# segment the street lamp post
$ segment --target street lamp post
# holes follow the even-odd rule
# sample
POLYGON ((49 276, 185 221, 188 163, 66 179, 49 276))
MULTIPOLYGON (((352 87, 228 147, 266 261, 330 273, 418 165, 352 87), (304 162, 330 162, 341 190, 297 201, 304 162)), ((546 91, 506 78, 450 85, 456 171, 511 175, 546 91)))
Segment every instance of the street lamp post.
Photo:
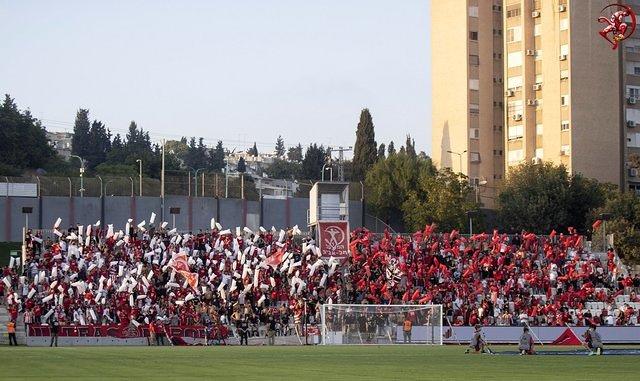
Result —
POLYGON ((466 150, 465 150, 461 152, 456 152, 448 150, 447 152, 451 154, 454 154, 458 156, 459 158, 459 172, 462 173, 462 155, 466 153, 468 151, 466 150))
POLYGON ((602 213, 598 215, 600 216, 598 217, 603 221, 602 225, 603 245, 603 251, 604 253, 607 249, 606 227, 606 221, 610 220, 612 216, 610 213, 602 213))
POLYGON ((466 212, 467 215, 469 220, 469 232, 470 236, 473 235, 473 226, 472 219, 476 212, 475 210, 471 210, 466 212))
POLYGON ((474 184, 475 192, 475 200, 476 204, 479 204, 479 188, 487 184, 487 181, 485 180, 481 180, 476 184, 474 184))
MULTIPOLYGON (((200 168, 195 170, 194 178, 195 182, 194 184, 195 192, 195 197, 199 197, 197 196, 198 190, 198 173, 199 171, 203 171, 207 168, 200 168)), ((203 196, 203 195, 204 194, 200 195, 203 196)))
POLYGON ((76 155, 70 155, 70 157, 74 157, 80 160, 80 168, 79 172, 80 182, 80 194, 82 198, 84 195, 83 177, 85 171, 84 162, 84 161, 80 156, 76 155))
POLYGON ((139 195, 141 198, 143 193, 142 182, 142 166, 143 162, 142 159, 138 159, 135 161, 139 163, 139 195))

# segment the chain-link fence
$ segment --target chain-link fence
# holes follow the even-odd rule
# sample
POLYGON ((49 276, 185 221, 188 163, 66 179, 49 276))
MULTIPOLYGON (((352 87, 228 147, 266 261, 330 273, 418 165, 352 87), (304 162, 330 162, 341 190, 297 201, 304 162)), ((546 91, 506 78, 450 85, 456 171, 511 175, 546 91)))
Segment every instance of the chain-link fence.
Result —
MULTIPOLYGON (((224 173, 208 172, 198 172, 197 176, 191 171, 166 171, 164 189, 165 195, 200 197, 243 198, 252 201, 258 201, 261 195, 300 197, 308 197, 310 186, 294 181, 290 181, 255 178, 247 174, 230 174, 226 177, 224 173)), ((0 177, 0 183, 5 182, 11 184, 36 184, 39 196, 89 197, 114 196, 134 196, 157 197, 161 196, 162 183, 160 179, 134 176, 130 177, 119 176, 69 177, 35 176, 31 177, 0 177)))

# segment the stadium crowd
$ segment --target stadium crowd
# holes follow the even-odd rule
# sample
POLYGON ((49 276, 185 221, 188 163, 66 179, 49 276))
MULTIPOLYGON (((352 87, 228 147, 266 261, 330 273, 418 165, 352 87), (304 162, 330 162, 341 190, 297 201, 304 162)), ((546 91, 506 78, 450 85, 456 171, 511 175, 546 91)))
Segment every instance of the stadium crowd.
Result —
POLYGON ((465 237, 456 231, 438 232, 433 224, 412 235, 373 234, 362 227, 352 231, 348 259, 324 258, 313 240, 301 234, 297 227, 286 230, 236 228, 233 232, 212 221, 211 231, 190 234, 143 222, 136 227, 130 219, 123 231, 115 231, 112 225, 73 226, 64 231, 59 230, 60 221, 56 222, 54 239, 44 239, 38 234, 26 233, 27 253, 23 274, 17 265, 3 269, 0 293, 13 321, 23 312, 25 324, 96 325, 106 324, 133 325, 157 324, 218 326, 253 331, 260 325, 270 326, 281 334, 300 331, 303 321, 313 324, 320 321, 320 303, 365 304, 443 304, 447 321, 454 325, 517 325, 521 324, 559 326, 566 324, 585 325, 589 323, 616 325, 638 325, 638 312, 628 304, 616 303, 616 297, 627 294, 630 303, 640 301, 632 289, 640 286, 640 278, 618 276, 613 253, 601 261, 583 248, 582 238, 572 229, 567 233, 540 237, 526 232, 511 236, 494 232, 465 237), (597 312, 586 308, 588 303, 601 307, 597 312))

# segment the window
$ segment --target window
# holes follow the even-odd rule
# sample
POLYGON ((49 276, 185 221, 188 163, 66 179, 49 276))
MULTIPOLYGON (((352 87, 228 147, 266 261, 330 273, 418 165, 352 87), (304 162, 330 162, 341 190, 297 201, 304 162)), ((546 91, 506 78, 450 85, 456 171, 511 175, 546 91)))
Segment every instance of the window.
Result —
POLYGON ((541 159, 543 158, 543 148, 536 148, 535 153, 535 157, 541 159))
POLYGON ((626 108, 626 119, 627 121, 631 121, 640 122, 640 109, 626 108))
POLYGON ((628 133, 627 136, 627 146, 630 147, 640 147, 640 133, 636 133, 628 133))
POLYGON ((561 106, 568 106, 569 104, 569 95, 561 95, 561 106))
POLYGON ((541 34, 542 29, 542 25, 540 24, 535 24, 534 27, 534 36, 540 36, 541 34))
POLYGON ((470 131, 470 138, 473 139, 479 139, 480 135, 479 130, 478 128, 471 128, 470 131))
POLYGON ((537 60, 541 60, 542 58, 543 53, 542 49, 539 49, 534 51, 534 58, 537 62, 537 60))
POLYGON ((479 56, 477 55, 470 55, 469 58, 469 62, 471 66, 478 66, 479 64, 479 56))
POLYGON ((512 76, 514 77, 509 77, 507 81, 507 88, 511 90, 515 90, 521 87, 522 87, 523 81, 523 80, 522 76, 512 76))
POLYGON ((542 84, 543 80, 543 75, 541 74, 537 74, 535 77, 535 83, 538 84, 542 84))
POLYGON ((640 67, 636 66, 635 68, 634 66, 634 75, 640 75, 640 67))
POLYGON ((471 114, 479 114, 479 105, 477 104, 469 104, 469 109, 471 114))
POLYGON ((497 132, 501 132, 502 130, 502 126, 500 125, 494 125, 493 127, 493 131, 497 132))
POLYGON ((493 53, 493 58, 496 59, 502 59, 502 53, 493 53))
POLYGON ((519 6, 516 8, 508 9, 507 12, 507 18, 516 17, 520 16, 521 12, 521 10, 519 6))
POLYGON ((502 34, 502 29, 493 29, 493 32, 494 36, 501 36, 502 34))
POLYGON ((479 90, 479 79, 469 79, 469 89, 472 90, 479 90))
POLYGON ((514 126, 510 126, 508 129, 508 139, 511 140, 518 139, 523 137, 523 125, 518 125, 514 126))
POLYGON ((627 93, 629 97, 631 97, 640 98, 640 87, 628 86, 627 87, 627 93))
POLYGON ((472 17, 478 17, 478 6, 469 6, 469 16, 472 17))
POLYGON ((480 162, 480 154, 477 152, 470 152, 470 160, 472 163, 476 163, 480 162))
POLYGON ((478 39, 478 32, 476 31, 470 31, 469 34, 469 39, 473 41, 477 41, 478 39))
POLYGON ((507 29, 506 39, 507 43, 517 42, 521 41, 522 37, 522 29, 521 25, 516 27, 510 28, 507 29))
POLYGON ((503 151, 501 150, 493 150, 494 157, 495 156, 502 156, 503 151))
POLYGON ((561 148, 561 153, 559 153, 563 156, 568 155, 570 155, 571 151, 570 146, 568 145, 562 145, 561 148))
POLYGON ((509 68, 517 67, 522 65, 522 53, 520 50, 519 52, 515 52, 509 53, 507 59, 509 68))
POLYGON ((523 108, 523 101, 521 100, 516 100, 518 101, 513 101, 508 103, 508 115, 511 116, 517 114, 522 114, 523 108))
POLYGON ((502 179, 502 174, 495 174, 494 173, 493 178, 497 180, 499 179, 502 179))
POLYGON ((560 46, 560 55, 568 55, 569 53, 569 46, 568 44, 564 44, 560 46))
POLYGON ((568 18, 564 18, 560 20, 560 30, 568 30, 569 28, 569 20, 568 18))
POLYGON ((638 196, 640 196, 640 185, 636 184, 630 184, 629 186, 629 190, 633 192, 638 196))
POLYGON ((522 149, 518 149, 516 150, 509 150, 508 155, 508 162, 512 163, 520 161, 524 159, 524 154, 522 149))
POLYGON ((568 131, 570 128, 570 122, 567 120, 565 120, 561 122, 561 131, 568 131))

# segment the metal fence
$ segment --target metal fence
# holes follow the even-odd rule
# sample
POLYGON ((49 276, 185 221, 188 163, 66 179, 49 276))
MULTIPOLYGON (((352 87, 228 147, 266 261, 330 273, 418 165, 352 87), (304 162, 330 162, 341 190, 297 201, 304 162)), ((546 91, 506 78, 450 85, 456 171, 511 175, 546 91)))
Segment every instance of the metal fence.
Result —
MULTIPOLYGON (((138 176, 120 176, 66 177, 34 176, 32 177, 0 177, 0 182, 14 183, 30 183, 37 184, 38 196, 92 197, 113 196, 140 196, 157 197, 161 196, 161 181, 155 178, 143 177, 141 182, 138 176)), ((259 201, 261 193, 261 181, 270 181, 271 179, 256 179, 246 174, 231 174, 227 177, 222 173, 199 173, 195 177, 193 172, 183 171, 166 171, 164 191, 166 195, 247 199, 251 201, 259 201)), ((314 180, 296 180, 283 187, 282 192, 293 197, 308 198, 314 180)), ((356 182, 350 184, 350 200, 362 200, 364 188, 362 183, 356 182)))

